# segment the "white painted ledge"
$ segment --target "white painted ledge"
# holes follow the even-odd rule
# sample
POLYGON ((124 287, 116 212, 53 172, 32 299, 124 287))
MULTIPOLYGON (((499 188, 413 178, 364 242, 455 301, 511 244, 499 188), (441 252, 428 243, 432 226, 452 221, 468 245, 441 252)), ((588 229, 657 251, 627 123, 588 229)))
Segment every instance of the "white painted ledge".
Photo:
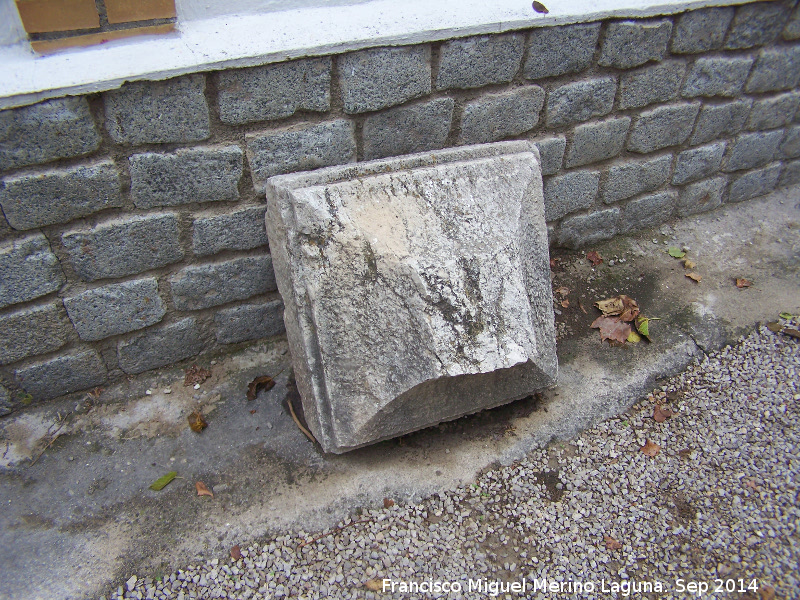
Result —
POLYGON ((700 7, 741 4, 747 0, 703 0, 684 2, 657 0, 543 0, 550 12, 546 16, 533 11, 530 0, 375 0, 354 5, 317 7, 241 16, 218 16, 212 19, 184 21, 175 34, 127 39, 92 47, 70 50, 47 56, 35 56, 26 44, 0 48, 0 108, 26 105, 47 98, 96 92, 117 88, 126 81, 164 79, 188 73, 265 64, 295 58, 335 53, 383 45, 400 45, 434 41, 476 34, 495 33, 531 27, 573 23, 609 17, 637 17, 673 14, 700 7))

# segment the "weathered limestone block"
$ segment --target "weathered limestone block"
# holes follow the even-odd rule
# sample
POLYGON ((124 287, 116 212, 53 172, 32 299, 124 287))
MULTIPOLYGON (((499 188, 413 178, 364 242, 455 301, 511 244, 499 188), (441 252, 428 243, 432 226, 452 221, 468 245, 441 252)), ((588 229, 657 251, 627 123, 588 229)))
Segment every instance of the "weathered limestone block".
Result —
POLYGON ((515 141, 432 152, 269 178, 267 185, 267 227, 278 286, 285 304, 284 319, 306 421, 325 451, 339 453, 522 398, 555 382, 557 372, 547 236, 538 149, 531 142, 515 141))

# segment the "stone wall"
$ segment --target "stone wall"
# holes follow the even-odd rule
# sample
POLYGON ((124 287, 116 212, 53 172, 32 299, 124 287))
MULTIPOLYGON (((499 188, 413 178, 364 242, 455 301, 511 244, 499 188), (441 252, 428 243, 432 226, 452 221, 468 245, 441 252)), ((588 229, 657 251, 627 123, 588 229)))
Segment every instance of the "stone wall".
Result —
POLYGON ((338 55, 128 85, 102 94, 56 99, 0 112, 0 330, 0 412, 103 384, 109 380, 182 361, 201 353, 280 333, 284 326, 264 226, 264 181, 271 175, 458 145, 509 139, 535 139, 542 154, 547 218, 552 244, 573 247, 766 194, 777 186, 800 184, 800 124, 794 124, 800 97, 800 12, 790 3, 758 2, 735 7, 707 8, 659 18, 616 19, 399 47, 382 47, 338 55))

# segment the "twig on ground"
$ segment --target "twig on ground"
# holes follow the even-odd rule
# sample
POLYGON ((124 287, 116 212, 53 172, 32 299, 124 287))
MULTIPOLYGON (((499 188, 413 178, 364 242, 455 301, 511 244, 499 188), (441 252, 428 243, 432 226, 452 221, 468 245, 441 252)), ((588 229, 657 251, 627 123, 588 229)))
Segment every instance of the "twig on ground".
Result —
POLYGON ((300 429, 312 443, 316 443, 314 436, 301 424, 294 410, 293 405, 291 399, 287 399, 287 403, 290 411, 291 416, 296 424, 300 429))

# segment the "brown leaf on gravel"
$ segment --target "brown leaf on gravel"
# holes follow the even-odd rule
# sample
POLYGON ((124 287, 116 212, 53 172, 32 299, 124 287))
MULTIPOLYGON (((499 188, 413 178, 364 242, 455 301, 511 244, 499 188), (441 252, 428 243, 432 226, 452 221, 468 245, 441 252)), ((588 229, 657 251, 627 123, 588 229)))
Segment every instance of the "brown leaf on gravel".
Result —
POLYGON ((273 378, 268 376, 259 376, 249 383, 246 398, 251 401, 255 399, 259 391, 263 390, 267 391, 273 388, 276 384, 273 378))
POLYGON ((561 296, 566 296, 570 293, 570 289, 564 286, 559 286, 561 287, 556 288, 555 293, 561 296))
POLYGON ((201 384, 206 380, 211 377, 211 372, 208 370, 198 366, 196 363, 189 368, 185 372, 184 386, 190 386, 196 384, 201 384))
POLYGON ((607 339, 622 343, 626 342, 632 330, 630 323, 623 322, 617 317, 600 316, 591 324, 591 328, 597 328, 600 330, 601 342, 607 339))
POLYGON ((775 600, 775 590, 772 586, 766 585, 762 585, 758 590, 761 600, 775 600))
POLYGON ((395 503, 392 499, 386 498, 384 498, 383 501, 384 508, 388 509, 395 505, 395 503))
POLYGON ((593 266, 596 266, 603 263, 603 259, 597 251, 591 251, 586 254, 586 258, 591 262, 593 266))
POLYGON ((800 330, 784 327, 778 322, 771 322, 766 324, 766 327, 771 331, 775 333, 779 333, 800 339, 800 330))
POLYGON ((692 269, 696 268, 697 264, 693 261, 687 258, 683 260, 683 265, 685 269, 692 269))
POLYGON ((628 322, 634 320, 639 315, 640 311, 637 302, 633 299, 626 295, 622 294, 619 296, 596 302, 595 306, 602 312, 604 316, 619 316, 620 320, 628 322))
POLYGON ((657 403, 654 407, 653 418, 656 422, 661 423, 665 421, 673 416, 673 412, 669 409, 663 408, 659 405, 657 403))
POLYGON ((691 272, 684 275, 688 278, 689 278, 698 283, 702 280, 702 276, 695 272, 691 272))
POLYGON ((208 496, 212 498, 214 497, 213 492, 201 481, 197 481, 195 485, 196 487, 198 497, 199 496, 208 496))
POLYGON ((201 413, 199 411, 195 411, 187 417, 190 427, 194 432, 199 433, 208 426, 208 424, 201 413))
POLYGON ((604 539, 607 550, 618 550, 623 547, 621 543, 611 536, 607 535, 604 535, 604 539))
POLYGON ((655 457, 660 451, 660 446, 656 444, 649 440, 647 440, 644 446, 639 449, 648 456, 655 457))
POLYGON ((230 551, 231 558, 236 561, 241 560, 243 557, 240 547, 238 544, 232 547, 230 551))
POLYGON ((736 278, 735 282, 737 288, 747 288, 752 286, 752 282, 746 279, 740 278, 736 278))
POLYGON ((568 299, 565 299, 560 302, 560 306, 563 308, 568 308, 570 305, 570 303, 568 299))
POLYGON ((383 579, 374 578, 367 581, 364 584, 367 589, 371 591, 383 591, 383 579))

